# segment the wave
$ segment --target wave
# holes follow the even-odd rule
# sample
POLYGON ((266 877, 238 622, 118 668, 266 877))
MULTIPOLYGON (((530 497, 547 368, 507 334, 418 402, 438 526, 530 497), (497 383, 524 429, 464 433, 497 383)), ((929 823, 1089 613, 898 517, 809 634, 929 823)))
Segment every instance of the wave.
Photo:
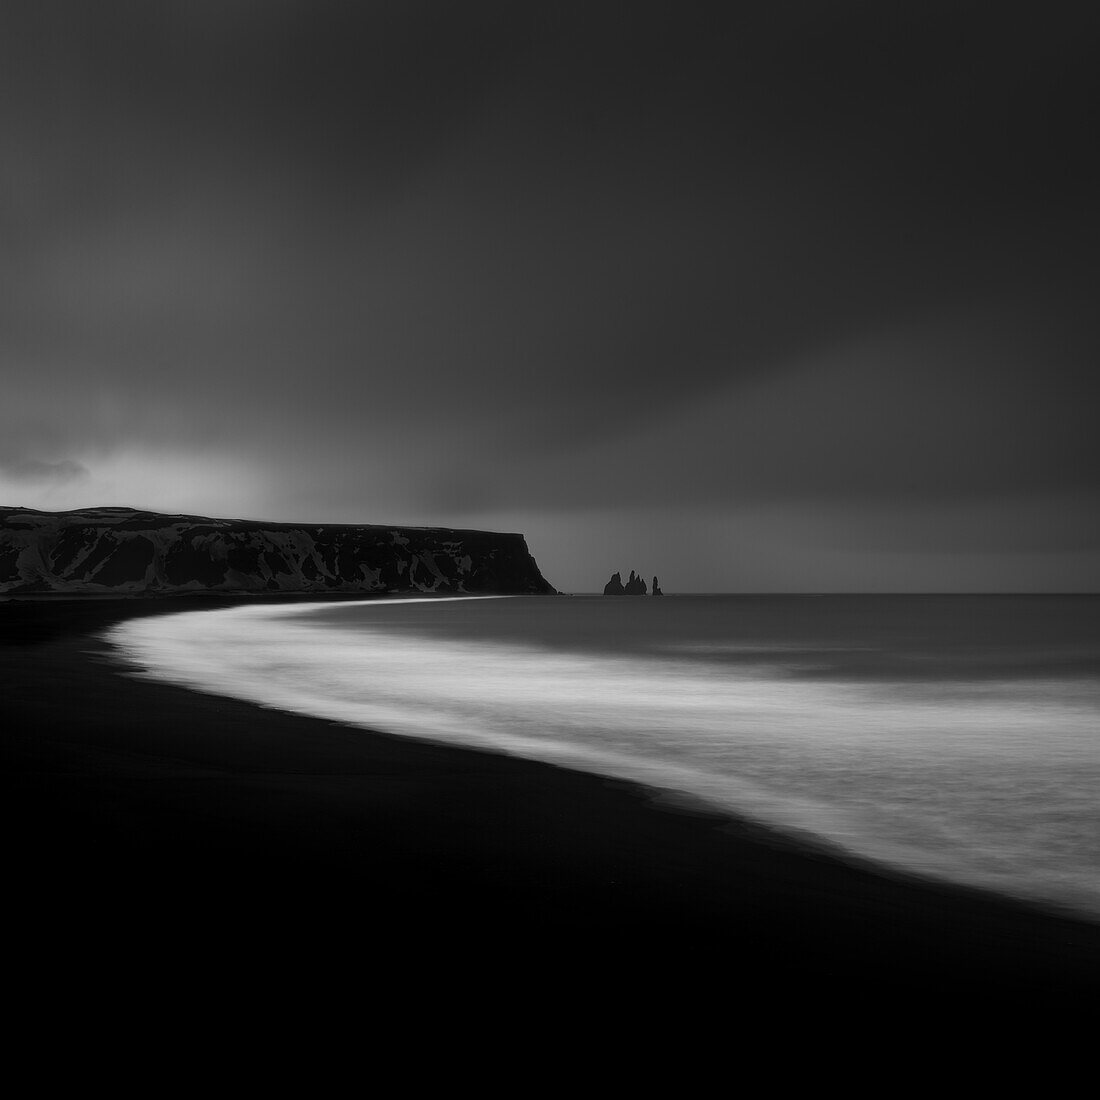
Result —
POLYGON ((1091 686, 1059 681, 926 684, 801 679, 796 675, 799 646, 774 645, 771 661, 739 667, 692 659, 689 640, 669 656, 656 652, 621 656, 575 652, 538 643, 538 608, 531 608, 530 642, 432 635, 428 626, 413 635, 378 624, 379 610, 395 601, 341 604, 262 605, 130 620, 111 629, 108 639, 141 674, 216 694, 386 732, 504 752, 674 791, 906 871, 978 885, 1100 914, 1100 887, 1091 857, 1100 828, 1096 801, 1100 772, 1095 746, 1096 706, 1091 686))

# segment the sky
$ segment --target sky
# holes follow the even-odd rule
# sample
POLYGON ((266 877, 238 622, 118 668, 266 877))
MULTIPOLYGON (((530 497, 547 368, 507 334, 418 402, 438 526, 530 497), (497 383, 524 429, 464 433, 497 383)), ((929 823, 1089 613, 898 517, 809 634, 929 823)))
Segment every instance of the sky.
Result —
POLYGON ((613 570, 658 574, 665 591, 1100 591, 1100 466, 1092 382, 1100 348, 1100 6, 792 1, 753 4, 327 2, 320 0, 34 3, 0 9, 0 503, 55 510, 106 504, 281 521, 438 525, 523 531, 548 580, 564 591, 598 591, 613 570))

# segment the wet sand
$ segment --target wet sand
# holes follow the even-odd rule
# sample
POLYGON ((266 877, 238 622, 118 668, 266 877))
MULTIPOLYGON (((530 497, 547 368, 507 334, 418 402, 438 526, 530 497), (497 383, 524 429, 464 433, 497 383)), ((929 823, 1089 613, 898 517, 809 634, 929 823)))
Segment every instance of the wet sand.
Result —
POLYGON ((842 998, 900 1007, 930 995, 963 1007, 1067 998, 1100 990, 1100 925, 988 895, 909 879, 851 863, 744 821, 686 807, 647 788, 512 758, 362 731, 126 676, 94 635, 120 618, 228 603, 207 601, 16 601, 0 604, 0 716, 7 889, 17 942, 36 960, 42 981, 80 973, 120 981, 124 975, 276 975, 283 988, 330 982, 352 989, 438 981, 446 974, 482 984, 564 989, 639 990, 662 999, 695 997, 703 987, 759 1005, 842 998))

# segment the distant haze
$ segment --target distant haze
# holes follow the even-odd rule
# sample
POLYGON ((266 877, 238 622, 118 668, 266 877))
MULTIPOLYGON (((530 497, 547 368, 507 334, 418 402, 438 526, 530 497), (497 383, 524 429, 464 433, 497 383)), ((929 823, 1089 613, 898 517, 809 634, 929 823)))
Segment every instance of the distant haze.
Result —
POLYGON ((0 503, 54 509, 107 504, 283 521, 446 525, 523 531, 548 580, 565 591, 599 591, 613 570, 660 576, 664 590, 1097 590, 1100 586, 1100 460, 1092 382, 1098 366, 1100 9, 1084 5, 797 3, 723 5, 245 2, 38 3, 0 13, 0 503))

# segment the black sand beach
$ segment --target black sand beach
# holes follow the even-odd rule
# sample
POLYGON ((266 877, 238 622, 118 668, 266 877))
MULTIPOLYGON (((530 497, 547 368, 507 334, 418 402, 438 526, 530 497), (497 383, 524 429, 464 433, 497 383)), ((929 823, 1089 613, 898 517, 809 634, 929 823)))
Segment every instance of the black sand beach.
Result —
POLYGON ((366 732, 124 676, 94 634, 121 618, 217 604, 165 601, 13 601, 0 605, 3 787, 9 915, 43 982, 84 975, 268 973, 286 987, 325 979, 362 989, 390 979, 423 983, 459 971, 484 983, 540 981, 572 989, 622 987, 623 975, 652 993, 685 994, 701 984, 761 1003, 805 997, 875 997, 882 1005, 903 1005, 926 993, 969 1006, 1085 994, 1100 988, 1100 926, 983 894, 890 876, 796 844, 751 824, 683 807, 641 787, 516 759, 366 732))

